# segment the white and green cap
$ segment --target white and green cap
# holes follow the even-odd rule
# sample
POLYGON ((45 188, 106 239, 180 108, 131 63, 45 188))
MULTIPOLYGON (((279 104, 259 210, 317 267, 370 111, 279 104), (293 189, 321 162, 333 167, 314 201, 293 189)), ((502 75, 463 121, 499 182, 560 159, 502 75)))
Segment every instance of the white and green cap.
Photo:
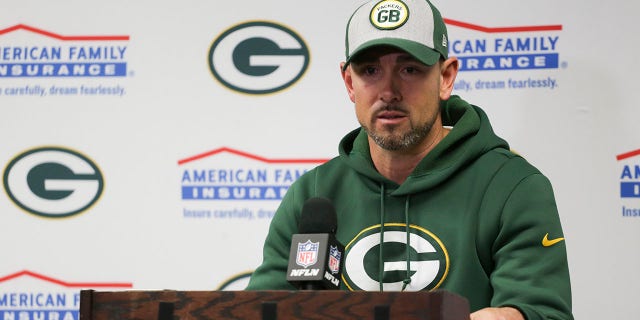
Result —
POLYGON ((446 59, 448 55, 448 40, 446 27, 439 11, 427 0, 373 0, 362 5, 353 13, 348 22, 346 30, 346 61, 345 68, 356 55, 364 50, 374 46, 385 45, 396 47, 405 51, 412 55, 420 61, 427 65, 433 65, 442 57, 446 59))

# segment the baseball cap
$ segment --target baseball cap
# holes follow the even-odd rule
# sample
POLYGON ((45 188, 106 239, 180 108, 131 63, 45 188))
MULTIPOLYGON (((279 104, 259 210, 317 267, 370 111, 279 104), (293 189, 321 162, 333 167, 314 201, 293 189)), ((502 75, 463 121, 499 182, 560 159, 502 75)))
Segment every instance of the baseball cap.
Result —
POLYGON ((357 8, 350 18, 347 25, 345 42, 346 46, 346 59, 345 68, 355 56, 364 50, 374 46, 385 45, 396 47, 407 52, 426 65, 433 65, 442 57, 446 59, 448 55, 448 40, 446 27, 439 11, 427 0, 374 0, 366 3, 357 8))

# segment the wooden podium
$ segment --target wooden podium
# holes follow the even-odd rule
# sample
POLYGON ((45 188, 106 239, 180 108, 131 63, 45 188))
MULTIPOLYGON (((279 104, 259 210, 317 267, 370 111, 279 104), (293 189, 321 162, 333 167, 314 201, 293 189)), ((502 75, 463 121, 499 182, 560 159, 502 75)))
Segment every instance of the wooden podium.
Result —
POLYGON ((409 320, 414 319, 439 320, 469 320, 469 305, 467 299, 447 291, 423 292, 304 291, 178 291, 170 290, 148 291, 104 291, 82 290, 80 301, 80 320, 158 320, 225 319, 275 320, 330 319, 380 320, 393 319, 409 320))

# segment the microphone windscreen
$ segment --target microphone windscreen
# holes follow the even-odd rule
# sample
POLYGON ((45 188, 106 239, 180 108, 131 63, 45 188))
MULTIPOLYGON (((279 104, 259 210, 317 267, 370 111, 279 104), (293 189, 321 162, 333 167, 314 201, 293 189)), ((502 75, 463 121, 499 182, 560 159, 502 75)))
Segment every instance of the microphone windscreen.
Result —
POLYGON ((335 234, 337 230, 337 216, 335 208, 329 199, 318 197, 307 199, 302 207, 301 216, 298 226, 298 231, 300 234, 323 233, 335 234))

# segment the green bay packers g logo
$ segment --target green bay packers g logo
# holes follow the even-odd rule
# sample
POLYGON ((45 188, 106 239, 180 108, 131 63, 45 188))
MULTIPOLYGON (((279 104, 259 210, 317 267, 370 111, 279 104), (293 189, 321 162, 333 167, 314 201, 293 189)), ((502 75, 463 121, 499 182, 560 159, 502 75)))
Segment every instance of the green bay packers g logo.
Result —
POLYGON ((271 22, 257 21, 240 24, 225 31, 213 42, 209 52, 209 66, 212 73, 217 80, 225 86, 238 92, 252 94, 267 94, 285 89, 300 79, 307 69, 310 58, 309 51, 304 41, 296 33, 285 27, 271 22))
POLYGON ((346 254, 343 278, 344 282, 350 290, 380 291, 380 282, 383 282, 383 291, 402 291, 403 281, 407 276, 407 260, 408 258, 409 276, 411 281, 404 290, 409 291, 433 290, 439 287, 447 276, 449 265, 449 257, 446 249, 438 237, 422 227, 411 225, 409 236, 409 255, 407 256, 407 241, 406 225, 402 223, 387 223, 384 228, 384 243, 380 251, 380 225, 373 226, 360 232, 345 248, 346 254), (381 250, 383 255, 381 266, 380 257, 381 250))
POLYGON ((406 22, 409 16, 408 7, 402 1, 396 0, 384 0, 377 3, 372 9, 370 13, 370 21, 376 28, 384 30, 389 30, 398 28, 406 22))
POLYGON ((102 192, 104 184, 102 174, 96 165, 86 157, 74 151, 57 147, 44 147, 30 150, 23 153, 14 158, 6 167, 3 176, 4 187, 9 197, 16 205, 30 213, 47 218, 61 218, 81 213, 95 203, 99 198, 102 192))

